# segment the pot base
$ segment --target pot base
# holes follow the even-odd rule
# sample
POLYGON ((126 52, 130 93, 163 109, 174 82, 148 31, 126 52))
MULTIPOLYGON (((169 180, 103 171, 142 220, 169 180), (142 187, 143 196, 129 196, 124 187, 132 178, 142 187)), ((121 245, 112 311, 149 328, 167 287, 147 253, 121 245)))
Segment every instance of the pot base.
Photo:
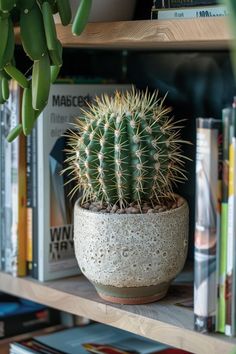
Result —
POLYGON ((106 286, 99 284, 93 284, 97 291, 99 296, 106 301, 114 303, 123 304, 145 304, 154 302, 164 298, 168 290, 170 283, 163 283, 156 285, 152 286, 140 287, 128 287, 120 288, 112 286, 106 286))

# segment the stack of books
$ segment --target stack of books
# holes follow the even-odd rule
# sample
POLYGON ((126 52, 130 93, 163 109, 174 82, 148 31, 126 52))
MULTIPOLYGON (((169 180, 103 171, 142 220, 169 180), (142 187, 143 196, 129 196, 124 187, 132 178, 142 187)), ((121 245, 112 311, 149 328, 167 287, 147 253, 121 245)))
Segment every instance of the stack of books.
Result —
POLYGON ((228 12, 227 7, 223 5, 219 5, 219 2, 216 0, 154 0, 152 9, 151 10, 151 19, 159 19, 157 20, 166 19, 178 19, 201 18, 205 18, 219 16, 227 16, 228 12))
POLYGON ((116 89, 123 90, 130 88, 130 85, 108 84, 82 84, 71 82, 56 84, 51 87, 48 105, 38 119, 37 124, 30 136, 21 136, 12 143, 8 143, 6 138, 10 130, 20 122, 21 102, 21 90, 13 80, 10 90, 10 97, 7 103, 1 106, 0 111, 0 244, 0 269, 16 276, 30 275, 39 280, 44 281, 79 274, 79 270, 74 252, 73 231, 73 206, 78 194, 71 198, 69 194, 75 186, 74 182, 67 183, 71 177, 61 173, 65 166, 67 144, 66 131, 73 128, 72 124, 76 118, 80 116, 82 109, 86 109, 87 103, 91 103, 94 97, 103 93, 113 94, 116 89))
POLYGON ((2 293, 0 296, 0 340, 10 337, 25 333, 35 331, 47 327, 52 326, 59 325, 61 320, 60 316, 60 312, 58 311, 36 303, 18 298, 14 296, 8 295, 2 293))
POLYGON ((236 336, 236 221, 236 106, 236 97, 231 107, 224 108, 222 112, 222 120, 210 118, 204 119, 200 117, 197 121, 196 190, 195 246, 195 268, 194 281, 195 285, 194 300, 195 328, 199 331, 217 331, 230 336, 236 336))

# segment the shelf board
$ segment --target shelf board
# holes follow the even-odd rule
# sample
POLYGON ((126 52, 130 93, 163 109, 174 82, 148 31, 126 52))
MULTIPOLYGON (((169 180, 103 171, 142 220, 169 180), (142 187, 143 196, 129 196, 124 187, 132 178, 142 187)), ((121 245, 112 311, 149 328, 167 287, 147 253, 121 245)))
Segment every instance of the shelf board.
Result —
POLYGON ((223 335, 216 334, 212 335, 204 335, 193 330, 193 314, 192 310, 176 305, 178 302, 191 297, 191 288, 189 292, 189 286, 178 284, 172 285, 168 295, 164 300, 148 305, 115 305, 107 303, 100 299, 96 293, 92 285, 82 276, 75 277, 42 283, 30 278, 15 278, 7 274, 0 272, 0 290, 15 295, 31 300, 71 313, 89 318, 93 320, 132 332, 160 342, 198 354, 216 354, 229 353, 236 345, 236 338, 229 338, 223 335))
MULTIPOLYGON (((78 37, 71 34, 71 26, 64 27, 58 24, 57 29, 58 36, 64 47, 99 48, 148 49, 180 49, 184 50, 195 49, 227 49, 229 44, 230 37, 225 18, 221 17, 210 18, 175 20, 156 20, 132 21, 97 23, 89 23, 86 27, 84 32, 78 37)), ((20 41, 19 28, 15 29, 18 44, 20 41)))

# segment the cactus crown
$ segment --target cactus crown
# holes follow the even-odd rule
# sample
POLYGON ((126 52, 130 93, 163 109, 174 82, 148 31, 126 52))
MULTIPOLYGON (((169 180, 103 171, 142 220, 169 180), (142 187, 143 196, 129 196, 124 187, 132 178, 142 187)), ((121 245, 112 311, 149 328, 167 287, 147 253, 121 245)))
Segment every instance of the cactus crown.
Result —
POLYGON ((163 197, 171 197, 173 184, 186 180, 184 168, 184 158, 181 154, 180 125, 169 116, 171 109, 164 106, 164 99, 160 99, 157 92, 151 94, 138 91, 133 88, 131 92, 120 93, 116 92, 113 98, 105 95, 100 98, 96 98, 95 102, 74 125, 79 132, 70 132, 70 148, 68 160, 69 164, 68 169, 75 173, 73 179, 77 179, 76 189, 83 189, 84 201, 94 200, 104 202, 112 205, 117 204, 121 209, 132 202, 142 203, 150 200, 154 202, 163 197))

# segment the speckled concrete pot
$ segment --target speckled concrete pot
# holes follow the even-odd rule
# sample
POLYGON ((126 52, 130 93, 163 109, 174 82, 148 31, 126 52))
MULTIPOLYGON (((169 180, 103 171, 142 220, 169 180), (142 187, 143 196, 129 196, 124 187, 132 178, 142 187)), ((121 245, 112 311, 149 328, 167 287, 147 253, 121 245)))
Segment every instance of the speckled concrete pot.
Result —
POLYGON ((170 283, 182 269, 186 260, 188 241, 188 206, 186 200, 179 208, 155 214, 108 214, 96 213, 80 207, 79 202, 76 203, 74 211, 74 231, 75 253, 81 270, 84 274, 93 284, 101 297, 109 301, 126 304, 136 304, 152 302, 160 299, 166 295, 170 283))

